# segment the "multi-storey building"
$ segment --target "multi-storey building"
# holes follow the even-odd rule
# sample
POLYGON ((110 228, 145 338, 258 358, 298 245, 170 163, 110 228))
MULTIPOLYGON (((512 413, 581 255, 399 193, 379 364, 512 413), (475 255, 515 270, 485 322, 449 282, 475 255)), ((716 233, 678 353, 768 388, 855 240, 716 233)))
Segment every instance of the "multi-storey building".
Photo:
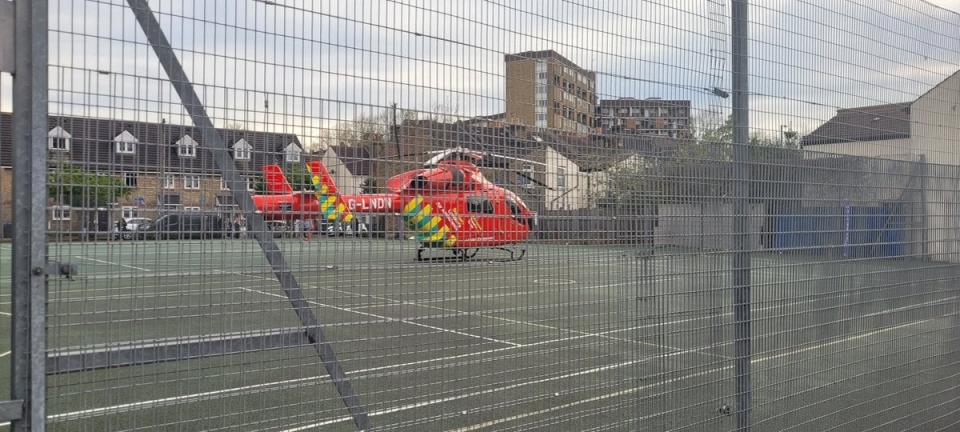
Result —
POLYGON ((506 73, 506 122, 573 132, 586 133, 592 131, 596 102, 596 73, 584 69, 552 50, 545 50, 505 55, 506 73))
POLYGON ((691 100, 667 100, 656 98, 643 99, 625 98, 610 100, 601 100, 597 109, 597 124, 605 133, 624 134, 630 133, 667 136, 673 138, 686 138, 691 136, 691 100))
MULTIPOLYGON (((200 130, 190 126, 162 123, 151 123, 112 119, 50 116, 48 122, 47 145, 51 176, 65 175, 51 185, 49 204, 50 230, 81 232, 109 231, 119 218, 155 217, 164 212, 210 212, 228 214, 236 211, 236 206, 211 156, 206 152, 200 130)), ((236 167, 248 180, 248 190, 254 190, 264 164, 302 163, 306 157, 299 139, 293 134, 266 133, 219 128, 218 133, 225 140, 236 167)), ((11 222, 11 183, 12 115, 4 112, 0 117, 0 224, 11 222)))

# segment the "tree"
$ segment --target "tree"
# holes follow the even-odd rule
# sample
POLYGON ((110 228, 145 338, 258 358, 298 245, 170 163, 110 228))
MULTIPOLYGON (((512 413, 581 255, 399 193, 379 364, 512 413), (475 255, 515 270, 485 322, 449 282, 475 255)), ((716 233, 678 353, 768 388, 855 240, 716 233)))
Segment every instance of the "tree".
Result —
POLYGON ((133 188, 126 185, 122 178, 104 173, 88 171, 84 169, 70 165, 66 165, 61 168, 51 171, 48 175, 48 193, 58 204, 82 208, 91 208, 106 207, 132 192, 133 188))
MULTIPOLYGON (((304 163, 290 163, 282 166, 283 173, 287 181, 294 191, 313 191, 312 176, 304 163)), ((267 192, 265 181, 262 175, 256 175, 253 180, 255 192, 263 194, 267 192)))

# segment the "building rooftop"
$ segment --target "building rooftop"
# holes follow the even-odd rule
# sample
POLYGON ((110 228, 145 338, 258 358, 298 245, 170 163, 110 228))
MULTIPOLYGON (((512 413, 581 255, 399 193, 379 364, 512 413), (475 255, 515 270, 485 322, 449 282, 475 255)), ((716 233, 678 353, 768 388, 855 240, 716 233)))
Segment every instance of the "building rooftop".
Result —
POLYGON ((595 72, 585 69, 574 63, 558 53, 552 50, 543 50, 539 51, 529 51, 518 53, 505 55, 505 62, 519 61, 533 59, 552 59, 556 60, 561 64, 575 69, 579 72, 586 74, 593 80, 595 77, 595 72))
MULTIPOLYGON (((111 171, 210 173, 219 172, 211 156, 203 148, 205 144, 200 129, 192 126, 111 119, 61 116, 49 116, 48 121, 48 131, 60 126, 70 137, 70 151, 51 151, 51 163, 57 160, 92 169, 111 171), (177 143, 187 136, 198 145, 195 156, 179 156, 177 143), (134 153, 126 154, 116 152, 116 138, 125 132, 124 138, 135 142, 134 153)), ((247 131, 231 129, 216 129, 225 142, 232 156, 234 145, 242 139, 250 145, 250 160, 237 161, 247 166, 249 170, 259 170, 262 165, 284 162, 285 148, 292 143, 304 150, 296 134, 290 134, 247 131)), ((10 166, 12 162, 12 114, 3 112, 0 116, 0 166, 10 166)))
POLYGON ((907 138, 911 136, 910 114, 911 102, 869 106, 845 109, 839 109, 835 116, 802 139, 801 144, 806 145, 826 144, 859 141, 874 141, 907 138))

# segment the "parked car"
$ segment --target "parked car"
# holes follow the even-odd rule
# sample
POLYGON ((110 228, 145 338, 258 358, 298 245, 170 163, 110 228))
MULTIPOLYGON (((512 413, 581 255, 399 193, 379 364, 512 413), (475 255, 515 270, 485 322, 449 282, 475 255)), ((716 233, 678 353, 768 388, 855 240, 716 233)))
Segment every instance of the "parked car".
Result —
POLYGON ((145 238, 165 239, 222 238, 226 228, 221 217, 217 215, 210 215, 199 213, 180 213, 176 214, 167 214, 148 224, 138 226, 138 233, 142 233, 145 238))
POLYGON ((123 219, 123 224, 118 223, 114 228, 114 232, 113 233, 114 239, 120 239, 129 240, 135 237, 140 227, 151 222, 151 219, 142 217, 132 217, 123 219))

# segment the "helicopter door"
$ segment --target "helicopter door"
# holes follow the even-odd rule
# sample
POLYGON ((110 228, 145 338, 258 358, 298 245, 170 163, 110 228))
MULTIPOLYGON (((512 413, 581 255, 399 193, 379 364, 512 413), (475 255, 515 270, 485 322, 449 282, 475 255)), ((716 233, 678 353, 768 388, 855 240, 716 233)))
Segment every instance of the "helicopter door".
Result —
POLYGON ((467 204, 468 219, 464 225, 469 231, 480 232, 490 230, 489 221, 489 217, 495 213, 493 202, 486 195, 469 195, 466 200, 467 204))

